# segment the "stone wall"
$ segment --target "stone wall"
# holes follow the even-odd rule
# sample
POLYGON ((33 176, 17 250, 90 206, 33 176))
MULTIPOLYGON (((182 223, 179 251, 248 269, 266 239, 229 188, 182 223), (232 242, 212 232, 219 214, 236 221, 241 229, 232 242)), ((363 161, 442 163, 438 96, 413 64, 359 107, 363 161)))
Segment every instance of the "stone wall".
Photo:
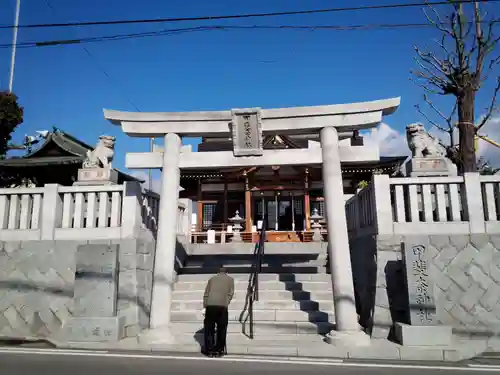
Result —
POLYGON ((50 338, 59 341, 99 341, 117 339, 127 336, 135 336, 143 329, 149 326, 155 244, 155 240, 149 231, 141 231, 137 239, 127 239, 104 241, 32 241, 0 242, 0 336, 21 337, 33 336, 50 338), (117 318, 113 333, 100 327, 101 321, 89 315, 100 315, 96 318, 117 318), (105 255, 112 260, 114 253, 117 257, 116 262, 110 261, 108 265, 98 264, 91 255, 105 255), (106 277, 88 271, 100 267, 108 268, 106 277), (75 278, 75 274, 80 275, 88 275, 75 278))
POLYGON ((377 265, 376 258, 376 242, 374 236, 365 236, 352 239, 350 239, 351 261, 352 268, 357 312, 359 316, 360 324, 366 327, 370 327, 375 295, 377 265))
POLYGON ((155 240, 149 231, 141 231, 138 239, 120 241, 119 264, 118 310, 117 315, 125 317, 125 337, 135 336, 142 330, 149 327, 150 312, 153 282, 153 273, 155 250, 155 240))
POLYGON ((188 257, 191 253, 191 244, 189 244, 189 240, 188 236, 182 235, 177 235, 176 248, 175 262, 174 267, 176 274, 183 268, 187 261, 188 257))
MULTIPOLYGON (((429 267, 434 286, 438 321, 442 324, 452 326, 455 334, 467 336, 492 336, 500 333, 500 235, 433 235, 429 237, 432 262, 429 267)), ((396 321, 408 323, 408 298, 402 260, 402 244, 406 238, 402 236, 367 236, 351 240, 351 254, 358 309, 362 323, 375 338, 390 338, 392 324, 396 321)))

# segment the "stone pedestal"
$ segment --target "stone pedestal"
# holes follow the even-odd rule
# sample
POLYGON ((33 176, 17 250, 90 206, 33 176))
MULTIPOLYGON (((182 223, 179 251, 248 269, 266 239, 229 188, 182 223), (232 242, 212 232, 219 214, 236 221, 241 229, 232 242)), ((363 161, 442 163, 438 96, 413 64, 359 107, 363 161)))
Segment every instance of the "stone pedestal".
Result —
POLYGON ((449 346, 452 342, 452 328, 448 326, 426 326, 410 325, 397 322, 395 325, 395 333, 396 339, 401 345, 410 346, 449 346))
POLYGON ((457 170, 455 165, 448 159, 444 157, 429 157, 423 158, 419 157, 415 157, 408 161, 406 165, 406 170, 407 176, 412 177, 439 176, 444 176, 457 175, 457 170))
POLYGON ((160 328, 151 329, 147 331, 141 332, 138 337, 138 341, 140 344, 153 345, 151 344, 164 345, 168 345, 175 344, 175 338, 171 331, 170 326, 164 326, 160 328))
POLYGON ((78 170, 78 179, 73 185, 81 186, 88 185, 113 185, 118 183, 118 173, 116 170, 109 168, 84 168, 78 170))
POLYGON ((64 341, 75 342, 113 342, 118 341, 124 338, 125 328, 125 316, 116 317, 71 317, 65 324, 64 329, 66 336, 64 341))
POLYGON ((371 339, 369 335, 362 331, 360 326, 359 331, 332 331, 326 335, 325 340, 329 344, 337 346, 351 347, 368 346, 371 344, 371 339))

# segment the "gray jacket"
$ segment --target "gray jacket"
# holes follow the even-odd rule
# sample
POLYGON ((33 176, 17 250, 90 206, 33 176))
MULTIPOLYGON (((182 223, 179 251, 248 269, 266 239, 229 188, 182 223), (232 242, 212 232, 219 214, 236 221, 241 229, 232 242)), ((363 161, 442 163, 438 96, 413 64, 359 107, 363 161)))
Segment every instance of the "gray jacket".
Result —
POLYGON ((234 279, 225 273, 220 273, 212 277, 211 277, 206 286, 203 299, 203 305, 205 309, 208 306, 213 306, 228 307, 233 297, 234 293, 234 279))

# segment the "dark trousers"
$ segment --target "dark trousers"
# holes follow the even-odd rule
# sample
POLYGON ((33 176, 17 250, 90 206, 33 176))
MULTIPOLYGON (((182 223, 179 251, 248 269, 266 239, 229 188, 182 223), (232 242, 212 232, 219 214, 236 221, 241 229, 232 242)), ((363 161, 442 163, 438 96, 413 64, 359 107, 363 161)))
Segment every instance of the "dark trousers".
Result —
POLYGON ((226 307, 218 306, 207 306, 205 311, 204 326, 204 337, 205 351, 210 352, 224 352, 226 347, 226 340, 228 321, 228 310, 226 307))

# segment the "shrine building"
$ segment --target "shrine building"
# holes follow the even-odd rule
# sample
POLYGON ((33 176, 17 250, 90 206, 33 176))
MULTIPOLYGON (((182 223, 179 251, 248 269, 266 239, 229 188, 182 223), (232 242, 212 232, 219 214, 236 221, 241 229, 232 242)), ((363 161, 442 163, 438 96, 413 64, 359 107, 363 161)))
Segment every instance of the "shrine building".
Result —
MULTIPOLYGON (((194 169, 181 171, 181 185, 185 190, 179 193, 182 198, 188 198, 195 202, 196 218, 193 228, 193 242, 205 242, 207 230, 213 230, 217 233, 225 231, 232 225, 230 219, 237 211, 245 221, 242 238, 246 242, 255 241, 256 236, 252 235, 265 221, 269 241, 284 242, 309 241, 312 235, 310 215, 316 211, 321 217, 325 218, 325 206, 321 165, 291 165, 281 166, 271 166, 244 168, 232 168, 194 169)), ((349 199, 359 188, 360 184, 371 179, 372 173, 398 175, 407 156, 382 157, 378 160, 370 161, 346 162, 341 165, 345 200, 349 199)), ((317 137, 286 135, 268 135, 263 142, 263 150, 302 149, 321 147, 317 137)), ((204 136, 198 147, 198 152, 232 151, 233 146, 232 138, 208 137, 204 136)), ((362 147, 365 139, 356 131, 352 136, 340 142, 362 147)))
MULTIPOLYGON (((71 186, 78 180, 78 172, 86 158, 88 152, 94 150, 94 148, 76 137, 58 128, 54 127, 43 139, 43 141, 23 156, 11 157, 0 160, 0 183, 2 187, 42 187, 46 184, 57 184, 65 186, 71 186)), ((135 181, 143 183, 144 181, 116 169, 118 185, 128 181, 135 181)))

